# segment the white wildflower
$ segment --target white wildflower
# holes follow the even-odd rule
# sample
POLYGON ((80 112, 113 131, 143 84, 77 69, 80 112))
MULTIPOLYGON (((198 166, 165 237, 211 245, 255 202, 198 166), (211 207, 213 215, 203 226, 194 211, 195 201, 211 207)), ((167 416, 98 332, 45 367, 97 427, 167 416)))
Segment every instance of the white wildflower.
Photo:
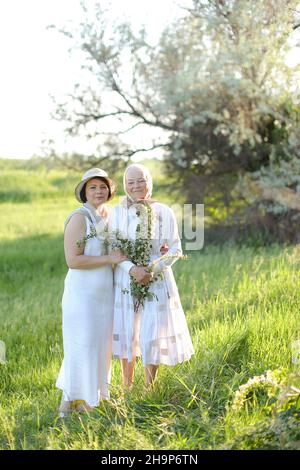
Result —
POLYGON ((255 391, 265 389, 267 393, 269 398, 270 398, 276 395, 281 386, 281 382, 277 378, 273 371, 267 370, 264 374, 259 376, 255 376, 247 381, 248 382, 240 386, 236 392, 234 398, 232 405, 232 409, 236 411, 240 410, 245 404, 249 398, 251 393, 255 391))

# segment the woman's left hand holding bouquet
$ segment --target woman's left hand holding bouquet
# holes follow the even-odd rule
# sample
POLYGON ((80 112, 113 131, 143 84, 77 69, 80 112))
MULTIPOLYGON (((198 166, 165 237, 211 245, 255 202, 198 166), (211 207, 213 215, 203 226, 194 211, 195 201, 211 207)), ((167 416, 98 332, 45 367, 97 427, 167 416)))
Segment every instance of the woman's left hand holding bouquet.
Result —
POLYGON ((151 272, 147 271, 147 266, 146 268, 141 266, 133 266, 130 270, 130 274, 134 279, 136 283, 142 285, 146 285, 150 283, 152 279, 153 275, 151 272))

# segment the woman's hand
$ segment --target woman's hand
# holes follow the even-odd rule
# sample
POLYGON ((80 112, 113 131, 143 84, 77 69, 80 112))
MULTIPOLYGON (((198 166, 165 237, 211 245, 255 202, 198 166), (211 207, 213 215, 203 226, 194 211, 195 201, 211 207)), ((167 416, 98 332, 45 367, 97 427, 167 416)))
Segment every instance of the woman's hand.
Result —
POLYGON ((112 264, 117 264, 123 261, 127 260, 126 254, 125 256, 122 251, 118 249, 113 251, 112 251, 109 256, 109 262, 112 264))
POLYGON ((151 281, 153 277, 153 273, 148 272, 145 268, 137 266, 133 266, 130 270, 129 273, 135 280, 138 284, 147 285, 151 281))

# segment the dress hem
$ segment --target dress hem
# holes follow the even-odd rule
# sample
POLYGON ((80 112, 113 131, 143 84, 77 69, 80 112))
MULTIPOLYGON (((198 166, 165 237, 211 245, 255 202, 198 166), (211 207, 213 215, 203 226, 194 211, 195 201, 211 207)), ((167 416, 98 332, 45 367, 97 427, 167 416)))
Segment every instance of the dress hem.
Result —
MULTIPOLYGON (((141 358, 143 365, 143 366, 152 365, 160 365, 175 366, 184 362, 186 362, 190 360, 194 354, 195 353, 191 353, 191 355, 186 357, 181 360, 171 361, 166 360, 154 361, 148 363, 144 363, 143 360, 142 355, 138 355, 138 353, 135 357, 141 358)), ((130 362, 128 356, 122 356, 115 354, 113 354, 113 359, 120 359, 118 360, 127 359, 128 363, 132 362, 132 358, 130 362)))
POLYGON ((65 401, 84 400, 89 406, 94 407, 96 407, 100 405, 101 402, 105 400, 106 401, 110 400, 110 397, 108 396, 101 396, 97 402, 92 401, 94 400, 89 400, 85 398, 82 396, 77 396, 81 394, 76 394, 76 398, 71 398, 72 396, 72 394, 66 392, 65 389, 58 385, 56 385, 56 389, 57 388, 63 392, 63 396, 70 398, 71 399, 65 401))

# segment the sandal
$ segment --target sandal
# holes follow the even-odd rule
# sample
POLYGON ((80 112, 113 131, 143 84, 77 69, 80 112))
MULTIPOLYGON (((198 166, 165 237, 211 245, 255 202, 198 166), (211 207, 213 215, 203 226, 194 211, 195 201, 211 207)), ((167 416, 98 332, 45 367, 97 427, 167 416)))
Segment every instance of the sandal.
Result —
POLYGON ((79 411, 90 412, 94 409, 88 405, 85 400, 74 400, 71 402, 71 406, 72 410, 79 411))
POLYGON ((63 419, 65 418, 72 413, 72 411, 86 412, 90 412, 94 409, 88 405, 85 400, 81 400, 65 401, 63 400, 60 405, 58 410, 59 414, 59 417, 63 419))

